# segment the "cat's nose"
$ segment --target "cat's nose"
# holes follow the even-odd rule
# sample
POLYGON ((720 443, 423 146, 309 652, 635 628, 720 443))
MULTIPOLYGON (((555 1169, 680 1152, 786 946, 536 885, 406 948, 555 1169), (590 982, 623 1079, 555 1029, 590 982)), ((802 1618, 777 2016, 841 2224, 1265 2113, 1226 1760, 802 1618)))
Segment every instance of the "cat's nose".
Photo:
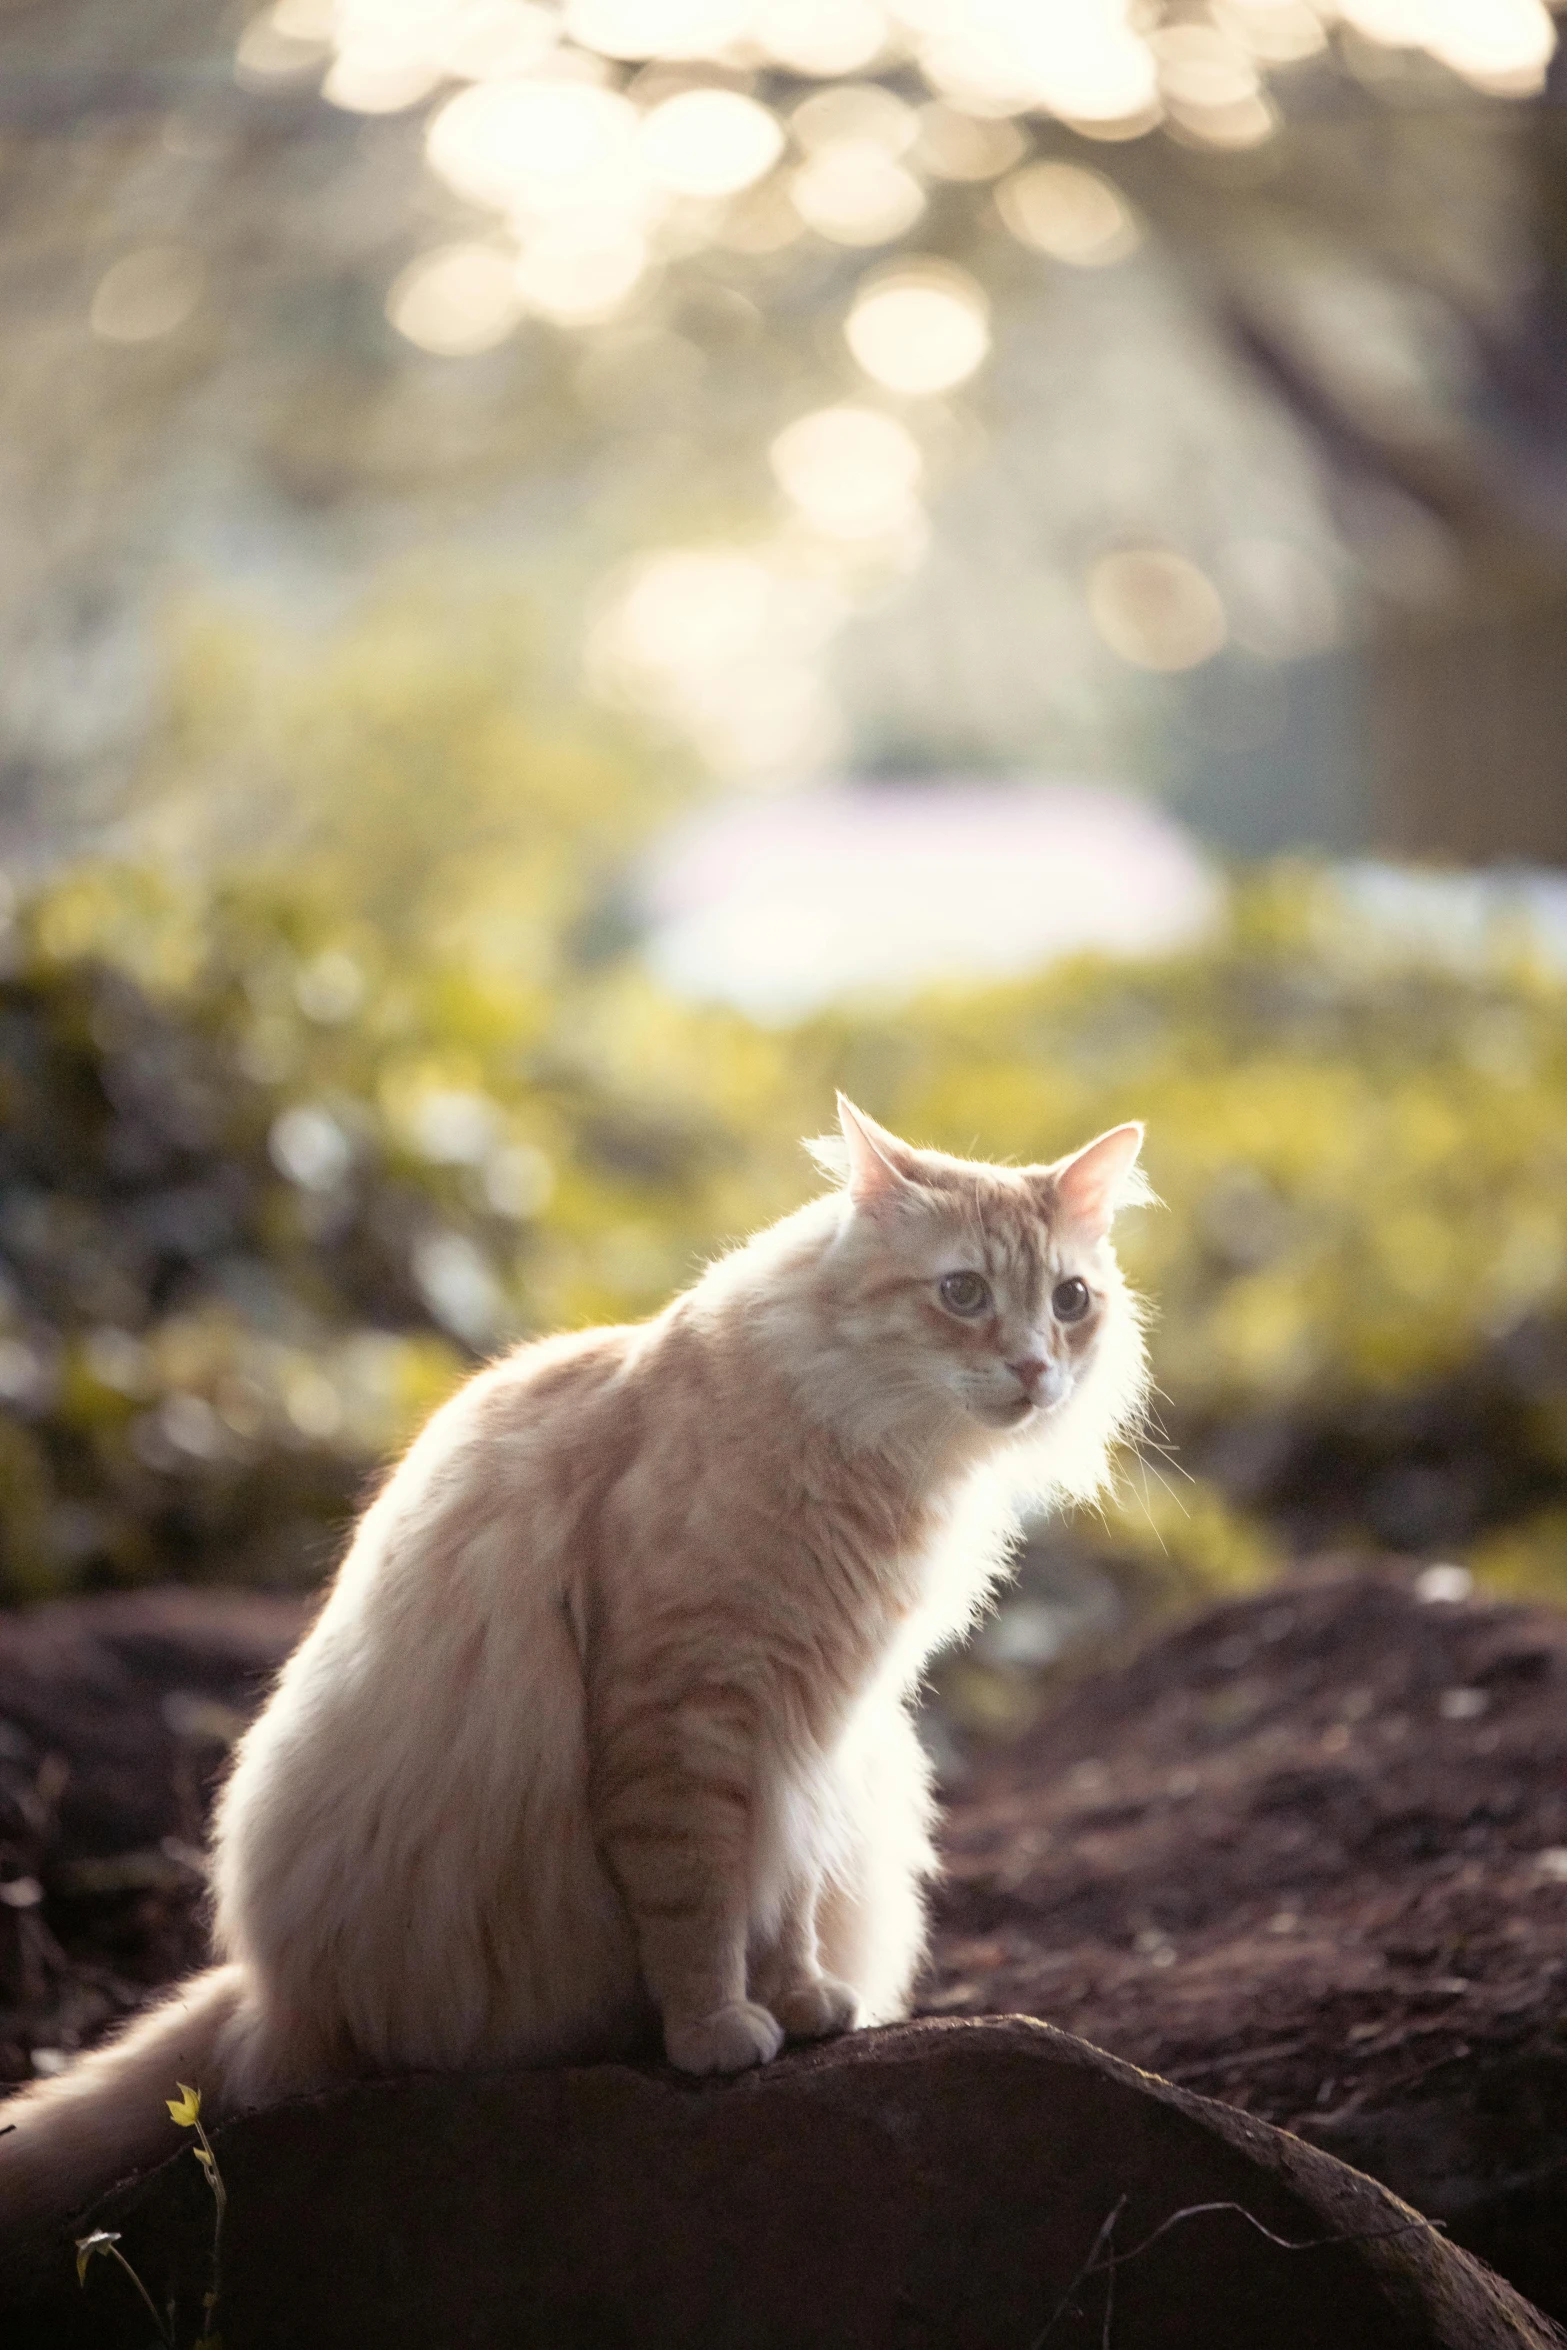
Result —
POLYGON ((1036 1404, 1056 1400, 1055 1391, 1058 1385, 1054 1365, 1043 1356, 1030 1355, 1008 1363, 1007 1367, 1032 1402, 1036 1404))

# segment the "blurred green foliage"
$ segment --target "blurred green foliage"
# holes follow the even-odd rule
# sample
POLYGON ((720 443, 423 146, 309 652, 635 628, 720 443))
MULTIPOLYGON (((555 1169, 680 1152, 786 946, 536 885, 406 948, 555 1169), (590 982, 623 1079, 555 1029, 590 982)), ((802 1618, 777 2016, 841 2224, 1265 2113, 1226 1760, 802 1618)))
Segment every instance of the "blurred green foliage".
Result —
POLYGON ((589 1318, 665 1288, 675 1203, 688 1189, 688 1141, 663 1118, 605 1094, 591 1049, 603 995, 639 993, 614 961, 616 880, 668 794, 615 732, 550 701, 542 653, 515 606, 457 598, 383 605, 309 655, 230 624, 189 633, 150 758, 140 861, 85 864, 51 877, 13 910, 0 998, 0 1587, 14 1596, 93 1580, 173 1573, 298 1581, 323 1568, 370 1470, 480 1352, 535 1321, 589 1318))
MULTIPOLYGON (((1153 1307, 1152 1350, 1165 1421, 1199 1487, 1184 1530, 1164 1533, 1171 1557, 1244 1577, 1249 1544, 1209 1523, 1213 1494, 1293 1546, 1343 1544, 1493 1556, 1496 1529, 1529 1518, 1536 1534, 1508 1549, 1510 1578, 1567 1591, 1567 1547, 1551 1508, 1567 1495, 1567 989, 1524 940, 1502 931, 1470 957, 1401 949, 1357 915, 1330 874, 1280 865, 1238 885, 1225 935, 1200 951, 1141 965, 1082 964, 1013 988, 926 1004, 917 1019, 845 1030, 826 1055, 889 1121, 956 1147, 1043 1157, 1126 1115, 1149 1121, 1148 1165, 1164 1209, 1126 1219, 1120 1253, 1153 1307)), ((1179 1469, 1166 1495, 1123 1495, 1119 1514, 1178 1526, 1179 1469)))
POLYGON ((1330 878, 1285 865, 1238 888, 1226 936, 1198 952, 1115 968, 1086 962, 1016 988, 928 1004, 917 1020, 843 1039, 876 1072, 882 1113, 1003 1155, 1049 1155, 1115 1119, 1136 1114, 1149 1122, 1148 1165, 1167 1212, 1127 1228, 1122 1255, 1156 1303, 1159 1376, 1189 1417, 1399 1392, 1450 1370, 1567 1300, 1567 989, 1520 944, 1501 939, 1482 963, 1439 962, 1385 943, 1354 915, 1330 878))
POLYGON ((551 695, 544 654, 515 608, 456 598, 383 605, 309 654, 210 623, 188 638, 150 761, 140 858, 59 872, 16 904, 0 987, 0 1586, 9 1597, 152 1575, 305 1581, 323 1571, 374 1467, 476 1356, 523 1332, 650 1311, 717 1245, 798 1202, 813 1180, 797 1139, 825 1123, 836 1083, 912 1138, 994 1157, 1046 1158, 1128 1114, 1149 1120, 1148 1165, 1166 1208, 1127 1218, 1122 1254, 1155 1307, 1151 1338, 1174 1465, 1154 1451, 1081 1539, 1191 1582, 1256 1580, 1289 1542, 1360 1540, 1506 1556, 1513 1581, 1557 1574, 1567 1509, 1567 989, 1512 939, 1465 963, 1396 950, 1367 930, 1327 876, 1277 868, 1238 887, 1226 932, 1203 948, 1146 964, 1079 961, 1027 982, 772 1030, 663 998, 628 948, 627 868, 674 795, 634 745, 551 695))

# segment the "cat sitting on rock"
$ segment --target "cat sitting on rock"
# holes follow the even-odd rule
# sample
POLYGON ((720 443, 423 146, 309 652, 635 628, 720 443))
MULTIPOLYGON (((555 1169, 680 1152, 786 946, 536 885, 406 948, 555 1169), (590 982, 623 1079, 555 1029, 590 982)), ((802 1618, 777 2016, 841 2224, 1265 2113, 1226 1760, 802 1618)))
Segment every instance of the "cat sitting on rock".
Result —
POLYGON ((368 2073, 602 2057, 634 2051, 657 2029, 673 2066, 729 2074, 775 2057, 782 2045, 902 2016, 922 1953, 933 1794, 908 1704, 931 1652, 960 1636, 1004 1569, 1020 1502, 1091 1494, 1105 1478, 1108 1446, 1137 1422, 1146 1383, 1138 1316, 1109 1246, 1116 1206, 1147 1194, 1136 1166, 1142 1128, 1122 1125, 1054 1165, 1004 1168, 910 1147, 840 1099, 841 1136, 813 1147, 835 1187, 715 1262, 651 1321, 530 1342, 480 1372, 436 1413, 367 1508, 322 1609, 240 1747, 214 1825, 215 1963, 68 2071, 5 2102, 0 2204, 12 2218, 67 2210, 170 2148, 165 2103, 177 2079, 199 2086, 211 2118, 368 2073))

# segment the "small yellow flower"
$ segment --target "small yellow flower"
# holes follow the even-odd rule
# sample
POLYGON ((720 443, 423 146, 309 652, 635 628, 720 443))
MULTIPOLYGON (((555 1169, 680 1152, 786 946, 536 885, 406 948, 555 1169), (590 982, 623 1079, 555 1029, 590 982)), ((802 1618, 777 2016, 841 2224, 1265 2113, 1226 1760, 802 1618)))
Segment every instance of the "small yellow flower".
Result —
POLYGON ((188 2128, 196 2126, 200 2110, 201 2098, 199 2090, 191 2088, 183 2083, 176 2083, 181 2092, 179 2099, 166 2101, 170 2117, 177 2125, 188 2128))
POLYGON ((94 2254, 107 2251, 119 2242, 119 2233, 112 2231, 98 2230, 76 2241, 76 2270, 79 2284, 85 2285, 86 2268, 94 2254))

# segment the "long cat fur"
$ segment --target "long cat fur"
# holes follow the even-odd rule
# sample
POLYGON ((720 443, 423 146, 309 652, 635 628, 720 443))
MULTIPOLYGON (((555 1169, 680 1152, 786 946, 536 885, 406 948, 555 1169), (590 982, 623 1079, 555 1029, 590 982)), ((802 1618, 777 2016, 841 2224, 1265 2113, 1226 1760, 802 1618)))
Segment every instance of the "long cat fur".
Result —
POLYGON ((932 1792, 907 1705, 929 1655, 962 1633, 1004 1566, 1019 1498, 1092 1493, 1144 1394, 1140 1327, 1107 1240, 1116 1202, 1139 1193, 1137 1127, 1120 1128, 1052 1168, 1004 1169, 914 1150, 841 1103, 840 1185, 721 1259, 652 1321, 530 1343, 477 1375, 431 1419, 364 1515, 323 1608, 240 1747, 214 1827, 215 1964, 67 2072, 6 2101, 0 2143, 0 2221, 54 2221, 177 2142, 163 2105, 178 2079, 199 2085, 216 2116, 360 2073, 591 2057, 632 2049, 657 2025, 673 2063, 727 2072, 773 2056, 782 2042, 902 2015, 924 1944, 932 1792), (943 1304, 942 1277, 967 1269, 990 1284, 989 1310, 962 1316, 943 1304), (1090 1312, 1064 1323, 1050 1302, 1070 1277, 1088 1283, 1090 1312))

